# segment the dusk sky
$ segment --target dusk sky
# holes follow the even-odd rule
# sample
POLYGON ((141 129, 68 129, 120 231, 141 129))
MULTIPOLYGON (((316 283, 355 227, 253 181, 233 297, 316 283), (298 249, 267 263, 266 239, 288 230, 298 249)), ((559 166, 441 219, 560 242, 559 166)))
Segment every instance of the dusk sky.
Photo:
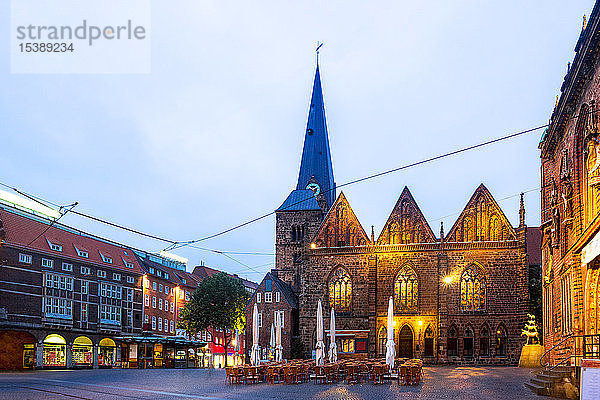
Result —
MULTIPOLYGON (((296 185, 314 74, 316 42, 321 40, 320 64, 335 179, 338 184, 453 150, 547 123, 580 33, 583 15, 592 12, 593 0, 547 1, 367 1, 176 1, 151 1, 151 74, 11 74, 8 31, 0 45, 0 113, 1 151, 0 182, 60 204, 79 202, 76 210, 148 233, 181 241, 213 234, 276 209, 296 185)), ((436 235, 442 221, 447 233, 478 185, 484 182, 514 226, 518 224, 519 193, 524 191, 528 226, 540 225, 539 131, 512 140, 343 188, 344 192, 365 230, 378 236, 404 186, 408 186, 436 235)), ((189 259, 188 270, 201 263, 258 281, 274 265, 274 255, 233 255, 240 263, 221 255, 193 248, 180 248, 176 253, 189 259)), ((197 244, 205 248, 242 252, 274 253, 274 220, 274 215, 234 232, 197 244)), ((112 228, 69 214, 60 222, 148 251, 160 251, 166 244, 112 228)), ((0 26, 10 27, 10 11, 7 0, 0 10, 0 26)))

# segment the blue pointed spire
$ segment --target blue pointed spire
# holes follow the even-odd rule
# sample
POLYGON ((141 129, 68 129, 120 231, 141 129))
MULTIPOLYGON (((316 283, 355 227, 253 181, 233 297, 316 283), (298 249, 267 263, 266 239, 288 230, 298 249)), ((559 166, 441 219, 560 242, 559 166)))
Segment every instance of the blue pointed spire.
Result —
POLYGON ((297 189, 306 189, 309 184, 316 181, 327 202, 327 208, 331 207, 336 198, 335 186, 329 142, 321 83, 318 61, 317 59, 317 64, 308 119, 298 180, 297 189))

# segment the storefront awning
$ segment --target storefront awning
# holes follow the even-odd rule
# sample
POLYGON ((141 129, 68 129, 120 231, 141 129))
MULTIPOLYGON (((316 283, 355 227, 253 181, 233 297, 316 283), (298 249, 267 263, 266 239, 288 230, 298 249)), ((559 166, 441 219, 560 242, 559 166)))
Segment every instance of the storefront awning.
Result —
POLYGON ((178 337, 164 337, 152 335, 153 336, 130 336, 116 337, 115 340, 127 343, 155 343, 185 346, 192 347, 203 347, 207 345, 207 343, 202 341, 190 340, 184 338, 178 337))
POLYGON ((587 244, 583 248, 581 254, 581 259, 582 264, 587 264, 591 262, 595 259, 600 255, 600 232, 597 232, 587 244))

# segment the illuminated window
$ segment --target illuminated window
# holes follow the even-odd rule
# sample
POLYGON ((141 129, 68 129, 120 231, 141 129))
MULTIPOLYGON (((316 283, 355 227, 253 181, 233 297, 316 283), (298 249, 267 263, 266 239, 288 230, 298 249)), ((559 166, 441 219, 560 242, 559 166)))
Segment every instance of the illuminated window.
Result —
POLYGON ((398 311, 405 312, 414 312, 418 311, 418 281, 415 272, 408 266, 404 266, 397 275, 394 285, 395 304, 398 311))
POLYGON ((378 352, 380 356, 385 356, 386 352, 387 335, 387 331, 386 327, 382 327, 379 332, 378 341, 378 352))
POLYGON ((497 356, 505 356, 506 354, 506 343, 507 339, 506 330, 503 326, 499 326, 496 333, 497 334, 496 353, 497 356))
POLYGON ((461 289, 461 310, 469 312, 476 311, 481 311, 485 310, 485 278, 481 270, 476 265, 471 265, 465 269, 462 275, 460 287, 461 289))
POLYGON ((349 312, 351 307, 352 283, 349 274, 341 267, 335 270, 329 282, 329 305, 339 312, 349 312))
POLYGON ((494 241, 498 241, 502 239, 501 236, 501 228, 500 224, 499 219, 497 216, 493 216, 490 220, 490 240, 494 241))
POLYGON ((467 242, 472 241, 474 241, 474 234, 473 225, 470 219, 468 217, 463 220, 463 241, 467 242))
POLYGON ((341 353, 354 353, 354 339, 346 338, 343 338, 339 339, 338 347, 338 351, 341 353))

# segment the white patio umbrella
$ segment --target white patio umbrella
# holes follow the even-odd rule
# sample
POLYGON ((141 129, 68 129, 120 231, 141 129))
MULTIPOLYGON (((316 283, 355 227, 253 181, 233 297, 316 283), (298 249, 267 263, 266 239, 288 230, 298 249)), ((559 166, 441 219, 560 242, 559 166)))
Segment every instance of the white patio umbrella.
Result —
POLYGON ((276 362, 281 362, 282 360, 283 354, 282 339, 281 334, 282 336, 282 324, 281 317, 279 313, 277 313, 276 316, 276 336, 275 359, 276 362))
POLYGON ((251 350, 251 355, 250 357, 252 365, 258 365, 260 361, 259 339, 258 315, 258 310, 255 302, 253 312, 253 344, 251 350))
POLYGON ((270 337, 270 341, 269 343, 270 349, 273 353, 273 358, 276 345, 275 333, 274 329, 274 325, 272 322, 271 326, 270 337))
POLYGON ((323 324, 322 305, 320 300, 318 301, 317 316, 317 330, 316 335, 317 333, 316 354, 316 365, 321 367, 324 363, 325 349, 325 345, 323 341, 323 324))
POLYGON ((386 364, 389 364, 390 372, 393 371, 396 352, 395 353, 394 331, 393 320, 394 314, 393 309, 394 305, 392 296, 390 296, 389 299, 387 321, 387 332, 386 355, 386 364))
POLYGON ((237 364, 238 354, 239 356, 240 345, 241 347, 240 343, 239 334, 237 329, 236 327, 235 334, 235 338, 234 355, 233 360, 235 365, 237 364))
POLYGON ((335 312, 333 307, 331 308, 330 325, 330 335, 329 358, 329 363, 333 363, 337 361, 337 349, 335 333, 335 312))

